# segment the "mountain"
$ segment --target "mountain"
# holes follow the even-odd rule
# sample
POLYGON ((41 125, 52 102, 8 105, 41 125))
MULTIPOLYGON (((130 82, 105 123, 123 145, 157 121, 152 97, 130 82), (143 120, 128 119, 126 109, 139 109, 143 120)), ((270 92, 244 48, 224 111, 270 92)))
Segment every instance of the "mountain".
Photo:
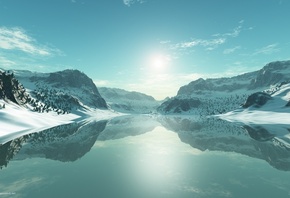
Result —
POLYGON ((17 70, 19 71, 14 71, 15 76, 19 81, 26 89, 29 94, 38 105, 34 105, 34 110, 40 112, 52 110, 57 111, 61 113, 68 113, 73 110, 80 109, 96 108, 103 109, 107 109, 107 105, 105 101, 101 96, 97 88, 93 82, 88 76, 81 72, 77 70, 66 70, 57 72, 49 73, 39 73, 27 71, 21 71, 17 70))
POLYGON ((157 107, 161 104, 157 101, 151 96, 149 96, 145 94, 133 91, 131 92, 122 89, 114 88, 101 87, 100 86, 99 91, 102 96, 106 101, 110 108, 116 111, 126 113, 148 113, 155 112, 157 107))
POLYGON ((157 109, 158 112, 165 114, 180 113, 187 114, 210 115, 224 113, 239 108, 247 99, 251 95, 257 92, 261 92, 272 86, 276 87, 286 82, 290 82, 290 61, 276 61, 268 64, 258 71, 247 73, 229 78, 203 79, 201 78, 191 82, 187 85, 181 87, 175 97, 169 99, 161 104, 157 109))

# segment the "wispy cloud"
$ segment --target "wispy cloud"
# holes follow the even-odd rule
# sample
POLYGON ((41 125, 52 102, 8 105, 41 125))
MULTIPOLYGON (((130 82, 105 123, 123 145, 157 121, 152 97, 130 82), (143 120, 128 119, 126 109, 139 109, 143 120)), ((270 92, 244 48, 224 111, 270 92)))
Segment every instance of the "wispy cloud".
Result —
POLYGON ((267 55, 279 52, 281 50, 278 47, 278 43, 273 43, 275 44, 271 44, 256 50, 253 55, 257 55, 262 54, 267 55))
POLYGON ((234 46, 236 47, 225 49, 223 52, 223 54, 229 54, 233 53, 241 48, 241 46, 234 46))
POLYGON ((12 66, 16 65, 16 63, 14 61, 10 60, 5 57, 0 56, 0 66, 4 68, 8 68, 12 66))
POLYGON ((106 80, 94 80, 94 84, 98 87, 103 87, 111 85, 110 84, 110 82, 106 80))
MULTIPOLYGON (((160 41, 160 44, 167 45, 170 49, 175 50, 184 50, 191 49, 195 47, 201 47, 205 49, 203 50, 209 51, 217 49, 219 46, 225 44, 229 39, 238 37, 240 34, 242 30, 244 21, 242 20, 241 19, 238 26, 234 28, 230 31, 225 33, 218 33, 213 35, 209 38, 201 39, 203 38, 194 38, 188 41, 182 42, 174 43, 168 40, 160 41)), ((229 49, 224 52, 226 53, 230 53, 240 48, 235 48, 233 49, 229 49)))
POLYGON ((11 28, 4 27, 0 27, 0 50, 16 50, 27 53, 32 55, 47 56, 51 55, 56 51, 60 51, 58 50, 48 48, 50 47, 43 46, 37 43, 37 41, 28 35, 23 29, 15 27, 11 28))
POLYGON ((132 5, 136 3, 143 3, 146 1, 144 0, 123 0, 123 2, 126 6, 130 7, 132 5))
POLYGON ((219 33, 215 34, 212 36, 219 37, 238 37, 240 34, 242 30, 243 26, 244 20, 240 20, 242 21, 239 21, 239 25, 231 30, 230 32, 222 33, 223 34, 219 33))
POLYGON ((171 46, 172 49, 180 49, 191 48, 197 46, 208 47, 206 48, 211 47, 216 48, 218 46, 224 43, 225 43, 226 39, 224 38, 218 38, 216 39, 207 39, 209 40, 201 39, 192 39, 191 41, 178 43, 171 46))

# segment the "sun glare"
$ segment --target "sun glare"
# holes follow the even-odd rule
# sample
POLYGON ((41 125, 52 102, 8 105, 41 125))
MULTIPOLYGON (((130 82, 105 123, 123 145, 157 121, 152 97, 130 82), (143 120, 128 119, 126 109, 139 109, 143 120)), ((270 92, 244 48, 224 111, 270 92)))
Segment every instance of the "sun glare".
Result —
POLYGON ((162 57, 156 57, 153 61, 153 66, 157 68, 160 68, 164 66, 165 62, 162 57))
POLYGON ((158 70, 163 70, 168 64, 170 60, 169 57, 168 57, 164 55, 156 55, 152 57, 151 62, 151 67, 153 67, 153 69, 158 70))

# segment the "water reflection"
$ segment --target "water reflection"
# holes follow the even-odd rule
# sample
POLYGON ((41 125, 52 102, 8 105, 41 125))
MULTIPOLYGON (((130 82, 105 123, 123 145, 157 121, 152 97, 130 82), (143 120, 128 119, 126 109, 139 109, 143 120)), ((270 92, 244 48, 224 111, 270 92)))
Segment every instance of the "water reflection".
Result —
POLYGON ((12 197, 48 197, 79 197, 136 198, 160 197, 168 198, 211 197, 215 198, 230 197, 240 198, 249 197, 286 197, 290 195, 289 186, 290 172, 284 172, 289 170, 290 165, 289 136, 289 126, 281 125, 246 125, 242 123, 230 123, 226 121, 211 118, 187 117, 176 117, 125 116, 107 120, 99 121, 89 120, 56 127, 44 131, 23 136, 9 141, 0 147, 0 159, 1 167, 9 166, 0 171, 0 193, 15 193, 12 197))
POLYGON ((132 116, 128 115, 130 116, 124 116, 116 117, 110 120, 106 126, 105 130, 98 136, 98 140, 102 141, 109 140, 118 139, 130 136, 135 136, 140 135, 153 130, 155 127, 160 125, 160 123, 156 121, 158 120, 152 118, 152 117, 144 115, 140 115, 132 116))
POLYGON ((203 119, 196 117, 161 117, 159 120, 166 129, 177 132, 181 141, 190 145, 193 147, 203 151, 207 150, 214 151, 221 151, 238 153, 252 157, 262 159, 266 161, 275 168, 286 171, 290 171, 290 142, 289 125, 247 125, 240 123, 232 123, 227 121, 214 118, 203 119))
POLYGON ((70 161, 74 161, 80 158, 88 152, 94 144, 98 136, 105 128, 107 121, 83 121, 81 122, 68 124, 55 127, 36 133, 29 134, 12 140, 6 143, 0 147, 0 167, 1 169, 8 164, 11 159, 18 160, 22 160, 27 158, 36 157, 41 157, 64 162, 70 161))
POLYGON ((6 167, 11 159, 18 160, 22 160, 33 157, 38 157, 61 161, 63 162, 74 161, 84 156, 90 150, 97 140, 101 141, 124 138, 123 137, 140 135, 153 130, 156 126, 160 125, 157 121, 148 116, 143 116, 125 116, 117 117, 108 121, 109 120, 95 121, 87 120, 59 126, 55 127, 39 132, 30 134, 11 140, 0 146, 0 168, 6 167))
POLYGON ((188 117, 167 117, 159 116, 155 117, 145 116, 122 116, 111 120, 95 121, 85 121, 59 126, 36 133, 29 134, 12 140, 0 146, 0 168, 6 167, 10 160, 23 160, 27 158, 36 157, 45 158, 65 162, 70 161, 74 161, 81 158, 90 151, 96 141, 104 141, 124 138, 130 136, 137 136, 154 130, 157 126, 161 126, 169 130, 177 133, 181 141, 200 151, 216 151, 233 152, 264 160, 277 169, 281 170, 290 171, 290 126, 284 125, 247 125, 240 123, 232 123, 223 120, 212 118, 188 117))

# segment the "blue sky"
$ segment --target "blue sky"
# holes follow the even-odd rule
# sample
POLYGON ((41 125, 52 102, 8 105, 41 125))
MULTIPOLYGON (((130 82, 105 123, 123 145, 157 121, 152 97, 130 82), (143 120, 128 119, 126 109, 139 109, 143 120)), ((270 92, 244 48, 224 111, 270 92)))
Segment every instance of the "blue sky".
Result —
POLYGON ((290 59, 290 30, 289 25, 290 11, 290 0, 123 0, 0 0, 0 68, 9 69, 26 69, 34 71, 47 72, 57 71, 65 69, 79 69, 93 79, 97 86, 117 87, 133 91, 139 91, 151 95, 157 99, 162 99, 167 96, 174 96, 180 87, 200 77, 207 78, 226 76, 231 76, 262 68, 267 62, 290 59))

